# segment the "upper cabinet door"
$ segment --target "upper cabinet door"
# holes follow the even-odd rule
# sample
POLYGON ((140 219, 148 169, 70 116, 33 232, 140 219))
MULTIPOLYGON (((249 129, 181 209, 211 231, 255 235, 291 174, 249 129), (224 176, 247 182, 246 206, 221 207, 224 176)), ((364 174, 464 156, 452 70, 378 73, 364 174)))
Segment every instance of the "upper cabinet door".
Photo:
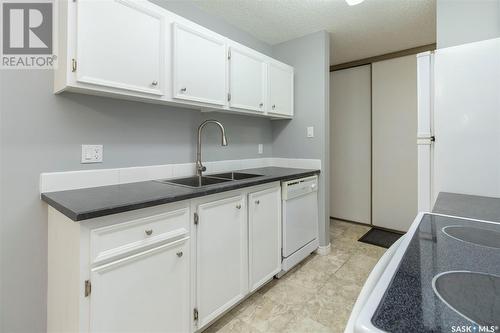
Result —
POLYGON ((294 88, 293 79, 293 69, 286 68, 270 62, 269 67, 269 104, 267 108, 268 113, 276 114, 290 117, 293 116, 293 92, 294 88))
POLYGON ((266 65, 258 55, 243 51, 232 47, 230 50, 229 71, 230 99, 229 103, 230 107, 255 111, 265 112, 266 76, 266 65))
POLYGON ((101 1, 85 0, 79 0, 77 4, 77 50, 76 63, 73 68, 76 73, 76 81, 84 83, 161 96, 164 92, 165 61, 164 56, 165 44, 164 21, 162 15, 150 9, 147 4, 139 1, 119 0, 105 0, 101 1))
POLYGON ((225 41, 185 26, 173 23, 173 97, 175 98, 218 105, 225 105, 227 100, 226 77, 226 60, 227 58, 225 41))

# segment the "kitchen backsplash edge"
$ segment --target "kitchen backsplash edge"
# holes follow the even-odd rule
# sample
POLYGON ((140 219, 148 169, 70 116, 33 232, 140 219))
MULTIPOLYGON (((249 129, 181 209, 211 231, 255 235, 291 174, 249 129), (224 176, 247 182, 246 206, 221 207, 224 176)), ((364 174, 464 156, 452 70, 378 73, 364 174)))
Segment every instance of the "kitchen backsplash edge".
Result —
MULTIPOLYGON (((60 172, 45 172, 40 174, 40 193, 52 192, 85 188, 130 183, 159 179, 166 179, 190 176, 195 174, 195 163, 182 163, 178 164, 172 164, 119 168, 70 171, 60 172)), ((244 159, 236 160, 228 160, 204 162, 207 169, 206 173, 211 173, 253 168, 266 167, 285 167, 311 169, 321 170, 321 160, 317 159, 306 159, 274 158, 269 158, 244 159)))

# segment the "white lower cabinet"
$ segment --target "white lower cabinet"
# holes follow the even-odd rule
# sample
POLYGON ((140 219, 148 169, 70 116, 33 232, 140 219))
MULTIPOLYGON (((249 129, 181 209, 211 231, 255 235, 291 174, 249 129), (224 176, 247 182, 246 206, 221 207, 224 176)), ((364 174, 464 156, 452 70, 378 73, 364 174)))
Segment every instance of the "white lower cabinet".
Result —
POLYGON ((192 209, 197 212, 196 239, 196 295, 195 306, 198 316, 195 329, 199 330, 204 328, 225 312, 276 275, 281 269, 281 188, 278 182, 258 186, 234 192, 230 194, 213 196, 193 205, 192 209))
POLYGON ((47 332, 191 332, 203 329, 274 276, 281 268, 281 186, 276 182, 194 199, 92 219, 82 222, 74 222, 53 208, 49 208, 48 245, 48 277, 47 332))
POLYGON ((247 234, 246 201, 244 195, 240 194, 235 196, 200 204, 197 208, 198 219, 197 230, 197 252, 196 282, 197 296, 198 328, 201 328, 242 299, 248 293, 248 255, 247 234))
POLYGON ((189 332, 191 327, 191 265, 190 224, 191 218, 189 202, 180 202, 97 218, 81 222, 74 222, 53 208, 49 208, 48 229, 48 304, 47 332, 189 332))
POLYGON ((189 332, 190 315, 189 296, 189 241, 181 239, 172 243, 159 246, 144 252, 97 267, 92 269, 90 279, 92 286, 90 301, 90 332, 189 332))
POLYGON ((274 187, 272 188, 263 190, 249 194, 249 216, 248 220, 249 226, 249 267, 250 291, 256 290, 275 275, 281 270, 281 187, 274 187))

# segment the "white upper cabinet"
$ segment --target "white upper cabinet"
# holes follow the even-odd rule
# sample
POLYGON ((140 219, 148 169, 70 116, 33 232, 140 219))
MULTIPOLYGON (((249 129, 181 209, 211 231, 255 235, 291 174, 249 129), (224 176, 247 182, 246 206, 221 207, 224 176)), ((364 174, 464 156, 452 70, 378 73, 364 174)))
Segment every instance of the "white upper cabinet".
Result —
POLYGON ((258 53, 247 51, 233 47, 229 49, 230 54, 229 59, 229 88, 230 96, 229 107, 235 108, 263 112, 265 111, 266 93, 266 64, 258 53))
POLYGON ((289 117, 293 117, 293 99, 294 75, 293 68, 288 68, 282 65, 273 62, 269 64, 269 104, 267 108, 268 112, 269 113, 289 117))
POLYGON ((165 46, 164 21, 161 13, 156 12, 140 1, 118 0, 109 1, 77 0, 76 56, 70 65, 75 73, 77 82, 129 91, 162 96, 164 92, 165 84, 164 79, 165 73, 164 58, 165 46))
POLYGON ((293 67, 287 65, 203 27, 146 0, 86 0, 68 1, 58 1, 58 66, 54 71, 54 93, 69 91, 146 102, 195 108, 200 110, 263 115, 272 118, 293 118, 293 67))
POLYGON ((226 45, 223 39, 208 35, 195 29, 174 23, 173 28, 173 94, 174 98, 219 105, 225 105, 227 100, 226 77, 226 45))

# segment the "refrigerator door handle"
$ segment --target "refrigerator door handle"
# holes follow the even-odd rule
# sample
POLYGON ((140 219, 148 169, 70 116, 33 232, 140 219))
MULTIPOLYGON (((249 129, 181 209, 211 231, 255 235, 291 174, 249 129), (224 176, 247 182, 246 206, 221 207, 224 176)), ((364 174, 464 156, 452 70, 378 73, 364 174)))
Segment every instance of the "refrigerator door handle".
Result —
POLYGON ((431 145, 434 141, 435 143, 435 136, 434 136, 430 134, 419 134, 417 137, 417 145, 431 145))

